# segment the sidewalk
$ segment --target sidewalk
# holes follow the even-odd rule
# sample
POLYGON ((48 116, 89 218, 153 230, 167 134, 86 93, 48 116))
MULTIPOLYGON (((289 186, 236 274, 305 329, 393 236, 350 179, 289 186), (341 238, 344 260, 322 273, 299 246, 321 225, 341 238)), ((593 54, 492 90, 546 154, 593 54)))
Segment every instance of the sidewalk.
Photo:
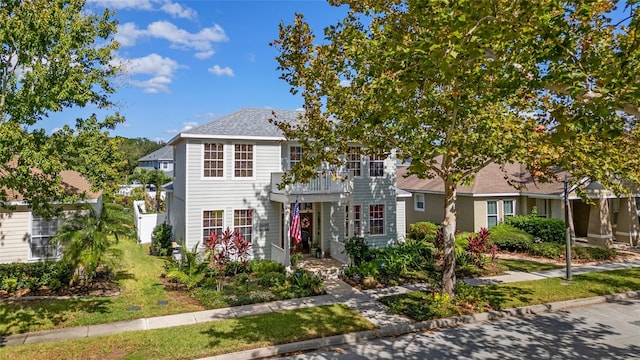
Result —
MULTIPOLYGON (((376 299, 385 296, 427 289, 424 284, 405 285, 389 288, 360 291, 339 280, 326 281, 327 294, 319 296, 203 311, 140 319, 104 324, 34 332, 0 337, 0 346, 9 346, 21 344, 32 344, 120 333, 129 331, 148 330, 209 322, 217 320, 287 310, 340 303, 344 303, 361 314, 375 325, 377 330, 349 337, 349 334, 323 339, 309 340, 300 345, 300 350, 308 349, 334 342, 343 343, 350 340, 370 337, 389 336, 418 330, 424 328, 434 328, 485 320, 508 315, 509 311, 490 314, 486 313, 450 319, 442 319, 430 322, 416 323, 407 318, 387 312, 384 306, 376 299)), ((506 275, 465 280, 471 285, 524 281, 566 276, 565 269, 558 269, 532 273, 510 272, 506 275)), ((636 260, 585 266, 574 266, 572 274, 640 267, 640 259, 636 260)), ((569 306, 577 306, 596 301, 607 301, 604 296, 599 299, 586 301, 583 299, 555 304, 548 304, 535 306, 528 310, 518 309, 514 314, 532 313, 553 310, 569 306)), ((288 344, 276 348, 278 354, 296 349, 288 349, 295 344, 288 344)), ((227 359, 244 358, 237 353, 227 359)), ((263 356, 270 356, 268 351, 259 354, 263 356)), ((251 354, 259 353, 256 348, 251 354)), ((627 296, 637 296, 633 293, 627 296)))

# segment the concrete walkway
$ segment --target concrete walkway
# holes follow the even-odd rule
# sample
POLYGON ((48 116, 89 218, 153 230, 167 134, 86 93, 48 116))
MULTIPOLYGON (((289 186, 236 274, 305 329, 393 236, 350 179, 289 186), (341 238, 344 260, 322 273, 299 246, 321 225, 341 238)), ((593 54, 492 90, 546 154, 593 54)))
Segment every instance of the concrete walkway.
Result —
MULTIPOLYGON (((418 325, 408 318, 389 313, 377 299, 384 296, 426 289, 424 284, 405 285, 382 289, 360 291, 339 280, 328 280, 326 284, 327 294, 319 296, 203 311, 147 318, 103 324, 43 331, 12 335, 0 338, 0 346, 7 346, 59 341, 71 339, 120 333, 129 331, 148 330, 203 323, 228 318, 233 318, 264 313, 340 303, 344 303, 361 314, 379 328, 371 336, 394 335, 416 330, 418 325)), ((484 284, 513 282, 565 276, 565 269, 557 269, 533 273, 511 272, 507 275, 466 280, 471 284, 484 284)), ((640 267, 640 260, 634 260, 596 265, 573 267, 573 274, 640 267)), ((477 314, 470 317, 464 317, 459 323, 465 323, 490 319, 492 315, 477 314)), ((431 328, 447 326, 447 319, 440 319, 427 326, 431 328)), ((229 359, 243 358, 239 353, 229 354, 229 359)), ((317 346, 321 346, 330 340, 316 339, 317 346)), ((550 304, 545 304, 538 310, 557 308, 550 304)), ((349 334, 338 337, 340 341, 347 341, 349 334)), ((286 353, 288 349, 278 348, 276 353, 286 353)), ((308 340, 300 349, 311 348, 308 340)), ((576 304, 585 303, 577 299, 576 304)), ((527 311, 516 311, 516 313, 527 313, 527 311)), ((270 356, 268 352, 259 356, 270 356)), ((254 350, 250 354, 260 353, 254 350)))

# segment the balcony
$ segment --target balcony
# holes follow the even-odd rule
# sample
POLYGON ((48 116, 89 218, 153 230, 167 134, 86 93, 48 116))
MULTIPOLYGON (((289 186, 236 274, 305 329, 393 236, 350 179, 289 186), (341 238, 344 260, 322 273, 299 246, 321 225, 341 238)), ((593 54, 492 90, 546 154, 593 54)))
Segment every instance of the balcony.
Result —
POLYGON ((351 193, 353 188, 353 181, 344 173, 332 171, 324 171, 318 172, 318 176, 306 183, 297 183, 286 185, 280 190, 278 185, 282 183, 283 173, 271 173, 271 193, 282 195, 347 195, 351 193))

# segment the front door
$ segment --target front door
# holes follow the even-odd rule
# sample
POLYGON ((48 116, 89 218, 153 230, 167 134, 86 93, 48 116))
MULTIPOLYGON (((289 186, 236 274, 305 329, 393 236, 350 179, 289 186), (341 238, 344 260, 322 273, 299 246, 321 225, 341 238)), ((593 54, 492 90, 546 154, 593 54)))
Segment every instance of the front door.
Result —
POLYGON ((297 248, 303 252, 308 253, 313 239, 313 212, 300 212, 301 237, 301 241, 297 248))

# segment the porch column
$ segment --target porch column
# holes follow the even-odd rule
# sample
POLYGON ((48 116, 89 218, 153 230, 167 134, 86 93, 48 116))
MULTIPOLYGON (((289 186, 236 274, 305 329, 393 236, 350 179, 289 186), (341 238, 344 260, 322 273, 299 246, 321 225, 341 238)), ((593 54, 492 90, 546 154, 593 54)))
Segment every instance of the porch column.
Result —
POLYGON ((290 256, 290 250, 291 240, 289 236, 289 232, 291 216, 291 208, 289 200, 285 200, 283 204, 284 221, 283 222, 283 232, 284 242, 283 246, 284 250, 284 266, 289 267, 291 263, 290 256))
POLYGON ((615 236, 617 241, 622 242, 627 242, 634 247, 638 244, 638 238, 640 235, 640 227, 638 221, 637 211, 636 209, 635 198, 629 197, 627 198, 620 199, 620 205, 615 236))
POLYGON ((590 243, 607 246, 610 245, 613 236, 607 197, 600 197, 596 199, 591 199, 597 203, 590 206, 587 237, 590 243))

